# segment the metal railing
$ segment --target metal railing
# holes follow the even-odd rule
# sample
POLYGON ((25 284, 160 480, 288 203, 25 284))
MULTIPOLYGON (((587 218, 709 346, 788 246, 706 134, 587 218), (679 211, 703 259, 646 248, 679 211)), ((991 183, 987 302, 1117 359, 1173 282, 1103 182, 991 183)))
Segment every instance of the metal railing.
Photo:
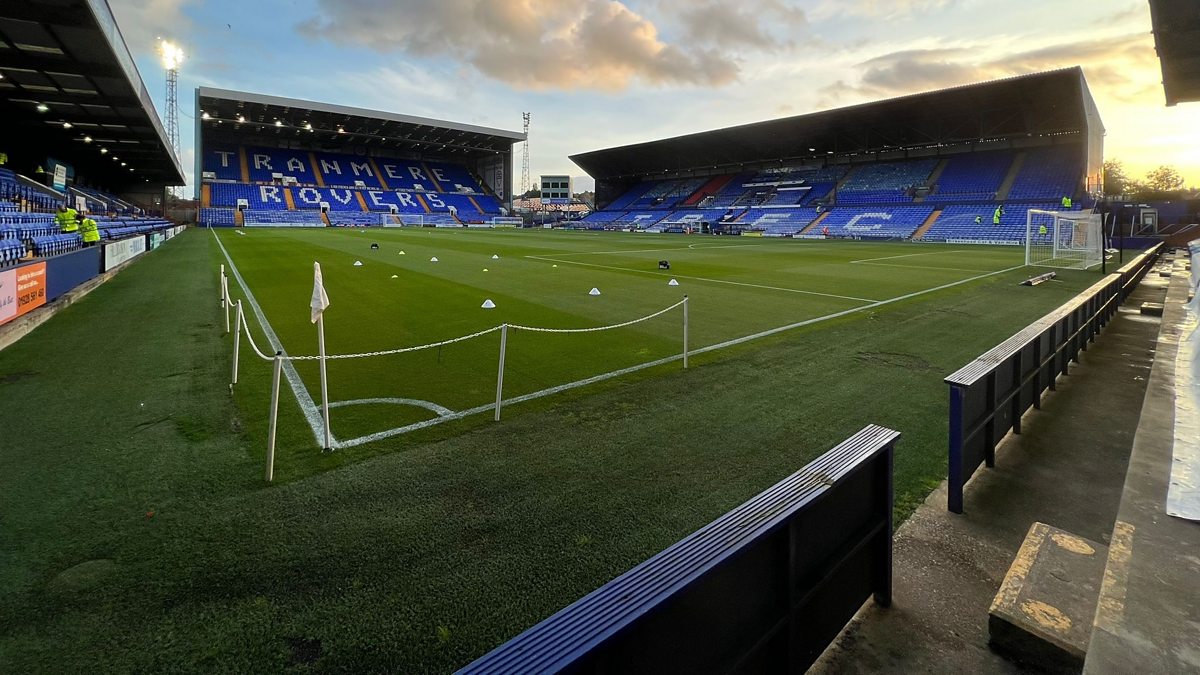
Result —
POLYGON ((1106 276, 1087 290, 977 358, 945 379, 949 389, 948 510, 963 513, 963 487, 980 465, 994 467, 996 446, 1009 431, 1020 434, 1022 416, 1031 408, 1040 409, 1042 392, 1055 389, 1058 375, 1067 375, 1070 361, 1076 360, 1116 313, 1121 302, 1129 295, 1161 251, 1161 243, 1143 253, 1115 273, 1106 276))
POLYGON ((899 433, 872 424, 767 490, 465 667, 460 673, 606 673, 651 672, 660 673, 801 672, 811 665, 869 597, 885 607, 891 600, 892 526, 892 458, 899 433))

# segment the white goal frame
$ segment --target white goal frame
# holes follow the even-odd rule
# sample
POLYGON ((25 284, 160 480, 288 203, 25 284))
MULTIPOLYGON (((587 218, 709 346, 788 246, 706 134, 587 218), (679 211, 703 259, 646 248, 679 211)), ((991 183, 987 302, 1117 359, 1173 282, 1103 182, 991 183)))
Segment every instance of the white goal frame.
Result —
POLYGON ((1099 214, 1083 211, 1055 211, 1031 209, 1027 212, 1027 223, 1025 237, 1026 265, 1070 269, 1086 270, 1101 264, 1104 252, 1102 222, 1099 214), (1045 235, 1041 230, 1044 225, 1046 229, 1045 235))

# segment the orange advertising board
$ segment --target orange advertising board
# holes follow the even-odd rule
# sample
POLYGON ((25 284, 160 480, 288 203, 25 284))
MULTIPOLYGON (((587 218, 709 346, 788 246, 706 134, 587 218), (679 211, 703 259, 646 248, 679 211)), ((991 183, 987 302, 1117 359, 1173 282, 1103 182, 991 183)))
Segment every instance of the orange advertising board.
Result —
POLYGON ((43 306, 46 302, 46 264, 44 261, 17 268, 15 272, 16 290, 16 312, 13 318, 21 316, 39 307, 43 306))

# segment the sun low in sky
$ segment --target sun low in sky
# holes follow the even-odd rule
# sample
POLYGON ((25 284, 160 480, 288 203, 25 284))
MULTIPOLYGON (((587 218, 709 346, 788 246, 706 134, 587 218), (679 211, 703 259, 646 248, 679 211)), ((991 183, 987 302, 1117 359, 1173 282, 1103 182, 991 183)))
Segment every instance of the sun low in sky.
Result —
MULTIPOLYGON (((1200 185, 1200 134, 1195 103, 1166 108, 1147 3, 1142 0, 653 0, 270 0, 250 3, 219 0, 109 0, 150 89, 161 99, 155 37, 170 37, 190 56, 180 75, 183 90, 206 85, 356 106, 520 130, 522 110, 533 112, 531 151, 533 174, 582 173, 566 158, 569 154, 1075 65, 1082 66, 1106 127, 1105 158, 1121 160, 1134 178, 1161 164, 1175 165, 1191 185, 1200 185)), ((192 167, 191 124, 183 124, 184 167, 192 167)))

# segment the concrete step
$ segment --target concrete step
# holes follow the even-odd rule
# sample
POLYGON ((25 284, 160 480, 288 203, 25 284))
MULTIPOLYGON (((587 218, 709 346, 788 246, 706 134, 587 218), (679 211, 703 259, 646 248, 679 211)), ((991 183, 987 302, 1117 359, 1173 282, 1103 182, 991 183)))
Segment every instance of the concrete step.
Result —
POLYGON ((1105 546, 1036 521, 1031 527, 989 610, 989 643, 995 651, 1028 667, 1048 672, 1075 673, 1081 672, 1090 636, 1108 552, 1105 546))

